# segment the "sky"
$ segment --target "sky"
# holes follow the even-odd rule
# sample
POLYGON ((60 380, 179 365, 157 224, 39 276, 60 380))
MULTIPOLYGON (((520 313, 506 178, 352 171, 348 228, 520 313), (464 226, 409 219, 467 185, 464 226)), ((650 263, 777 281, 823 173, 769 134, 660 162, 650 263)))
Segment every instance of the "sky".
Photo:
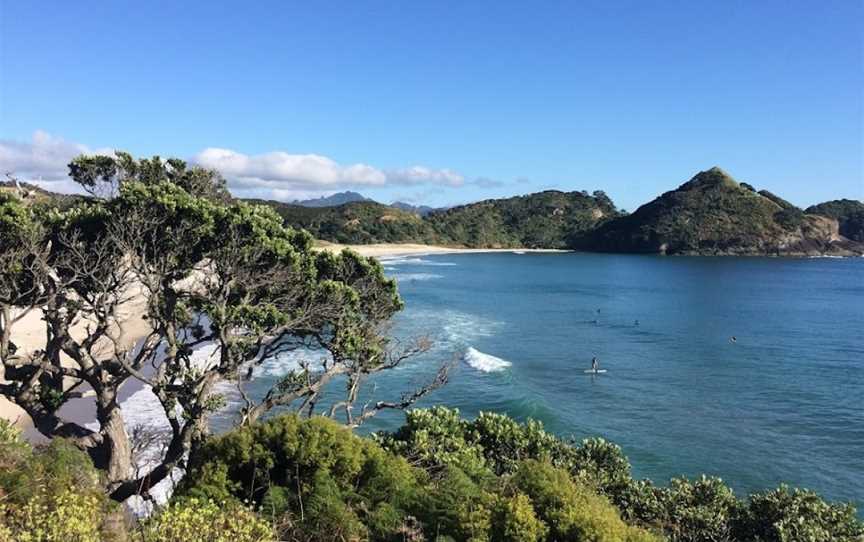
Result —
POLYGON ((733 1, 425 2, 216 2, 0 1, 0 170, 57 190, 71 190, 65 166, 74 155, 124 150, 139 156, 174 156, 222 171, 235 195, 292 200, 350 189, 384 202, 398 200, 440 206, 549 189, 606 191, 621 208, 631 210, 710 167, 719 165, 737 179, 776 193, 801 206, 842 197, 864 200, 864 1, 733 1))

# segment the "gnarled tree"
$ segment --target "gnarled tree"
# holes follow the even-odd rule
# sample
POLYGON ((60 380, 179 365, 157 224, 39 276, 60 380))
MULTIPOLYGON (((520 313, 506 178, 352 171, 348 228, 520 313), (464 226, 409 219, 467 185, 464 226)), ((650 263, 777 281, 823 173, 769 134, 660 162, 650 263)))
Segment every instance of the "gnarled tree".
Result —
POLYGON ((178 467, 207 430, 208 415, 222 404, 214 388, 219 381, 235 381, 246 403, 238 421, 249 423, 274 408, 293 408, 312 416, 325 388, 337 381, 344 382, 344 396, 323 413, 334 417, 343 412, 348 425, 357 425, 384 409, 405 408, 447 380, 447 363, 429 384, 391 401, 379 401, 354 412, 360 386, 370 375, 395 367, 430 346, 423 340, 402 347, 386 336, 387 322, 402 306, 394 281, 385 277, 380 263, 347 251, 337 255, 314 251, 308 233, 287 228, 272 210, 231 200, 216 172, 186 166, 181 160, 139 160, 119 152, 115 157, 79 157, 69 166, 72 177, 99 197, 63 212, 26 203, 11 194, 0 195, 0 392, 23 408, 43 435, 68 437, 91 454, 98 466, 106 471, 112 497, 121 501, 133 495, 144 494, 178 467), (169 425, 163 449, 155 463, 139 473, 118 397, 120 387, 133 378, 150 387, 162 406, 169 425), (241 377, 262 362, 289 349, 313 352, 324 362, 303 361, 259 401, 244 392, 241 377), (24 350, 16 345, 15 325, 33 311, 41 312, 46 338, 45 348, 24 350), (65 421, 59 411, 69 400, 86 397, 95 401, 98 430, 65 421), (129 340, 136 311, 144 318, 146 330, 137 342, 129 340), (194 350, 207 345, 215 354, 205 362, 195 361, 194 350))

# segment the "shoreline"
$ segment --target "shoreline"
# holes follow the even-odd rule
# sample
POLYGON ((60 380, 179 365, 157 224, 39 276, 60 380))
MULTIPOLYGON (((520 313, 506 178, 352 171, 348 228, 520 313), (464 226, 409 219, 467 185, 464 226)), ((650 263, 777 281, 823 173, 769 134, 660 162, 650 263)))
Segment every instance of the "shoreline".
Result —
POLYGON ((379 257, 414 255, 451 254, 494 253, 567 253, 574 252, 573 250, 559 249, 503 248, 477 248, 451 247, 410 243, 384 243, 360 245, 354 244, 342 244, 315 240, 314 249, 338 253, 345 249, 349 249, 363 256, 379 257))

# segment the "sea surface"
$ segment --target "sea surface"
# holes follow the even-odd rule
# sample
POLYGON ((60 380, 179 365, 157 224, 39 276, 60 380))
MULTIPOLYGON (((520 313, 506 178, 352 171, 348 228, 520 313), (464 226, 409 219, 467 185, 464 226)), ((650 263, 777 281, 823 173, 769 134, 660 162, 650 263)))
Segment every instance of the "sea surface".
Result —
MULTIPOLYGON (((370 382, 360 402, 399 399, 399 391, 412 389, 431 377, 440 363, 456 361, 448 384, 421 401, 419 406, 447 405, 472 418, 482 411, 504 412, 522 421, 532 417, 563 438, 601 436, 619 444, 631 461, 635 476, 664 484, 672 477, 706 474, 720 477, 740 495, 786 483, 815 490, 827 498, 864 505, 864 259, 813 259, 668 257, 588 254, 488 253, 391 258, 383 260, 388 274, 397 279, 407 308, 396 317, 392 333, 403 341, 422 336, 431 338, 433 350, 370 382), (595 355, 606 374, 584 374, 595 355)), ((248 390, 258 396, 296 365, 299 352, 267 361, 255 374, 248 390)), ((393 411, 372 420, 363 431, 394 429, 404 418, 393 411)), ((321 404, 325 408, 342 386, 339 382, 321 404)))

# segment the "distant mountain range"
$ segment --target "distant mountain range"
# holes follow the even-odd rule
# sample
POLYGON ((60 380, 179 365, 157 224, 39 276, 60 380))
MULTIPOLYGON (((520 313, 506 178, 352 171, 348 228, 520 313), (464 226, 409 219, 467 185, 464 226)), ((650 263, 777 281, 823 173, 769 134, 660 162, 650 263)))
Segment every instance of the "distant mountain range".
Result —
POLYGON ((374 201, 356 192, 350 191, 343 191, 327 196, 318 198, 299 201, 294 200, 293 204, 298 206, 318 208, 323 207, 331 207, 353 202, 374 201))
MULTIPOLYGON (((334 207, 350 203, 363 202, 369 202, 378 203, 373 200, 353 191, 344 191, 327 196, 313 199, 301 200, 295 200, 292 205, 315 208, 334 207)), ((423 205, 415 205, 405 202, 397 201, 390 204, 391 207, 404 211, 422 216, 425 216, 437 209, 435 208, 423 205)))
MULTIPOLYGON (((389 243, 419 243, 478 248, 567 248, 587 251, 698 255, 864 255, 864 202, 848 199, 825 202, 802 210, 777 195, 737 181, 717 167, 699 173, 687 182, 645 204, 629 215, 619 210, 605 193, 548 191, 503 199, 492 199, 446 209, 436 209, 399 202, 389 205, 378 203, 355 192, 342 192, 331 196, 292 203, 263 200, 246 201, 272 206, 290 226, 309 230, 317 239, 350 244, 389 243)), ((55 194, 27 184, 34 197, 48 198, 65 207, 77 204, 84 197, 55 194)), ((16 189, 7 183, 0 183, 0 190, 16 189)))
POLYGON ((588 251, 704 255, 847 255, 864 253, 864 203, 853 200, 837 200, 816 205, 803 210, 774 194, 737 181, 717 167, 699 173, 687 182, 640 207, 632 214, 621 213, 604 193, 550 191, 503 199, 488 200, 438 211, 406 204, 387 206, 365 199, 311 212, 276 202, 263 202, 275 207, 290 225, 306 229, 319 238, 340 243, 413 242, 483 248, 571 248, 588 251))

